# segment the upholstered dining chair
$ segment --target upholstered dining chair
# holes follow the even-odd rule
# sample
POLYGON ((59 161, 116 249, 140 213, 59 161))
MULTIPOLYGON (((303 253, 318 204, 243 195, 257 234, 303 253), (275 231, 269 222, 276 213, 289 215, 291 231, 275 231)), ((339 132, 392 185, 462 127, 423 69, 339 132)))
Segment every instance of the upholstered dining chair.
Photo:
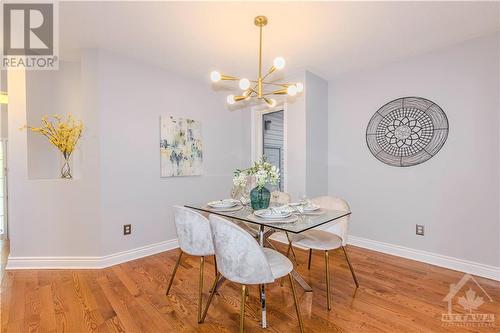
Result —
POLYGON ((215 254, 209 220, 199 213, 187 208, 179 206, 174 206, 174 220, 178 237, 180 252, 173 271, 165 294, 168 295, 170 290, 182 256, 185 253, 189 255, 200 257, 198 302, 198 323, 201 323, 202 303, 203 280, 204 270, 204 260, 205 256, 211 256, 215 254))
POLYGON ((238 187, 234 184, 232 188, 230 194, 232 199, 240 200, 241 198, 249 195, 251 190, 256 186, 256 177, 254 176, 247 176, 246 179, 246 184, 244 188, 238 187))
MULTIPOLYGON (((324 251, 327 291, 327 306, 329 311, 331 308, 330 282, 329 265, 329 251, 342 248, 344 254, 356 287, 359 287, 359 283, 352 265, 349 258, 346 248, 350 215, 348 215, 339 219, 332 223, 327 224, 305 232, 298 235, 290 235, 290 242, 289 247, 297 246, 309 249, 308 268, 310 270, 313 250, 319 250, 324 251)), ((311 199, 312 203, 326 209, 350 212, 350 208, 347 202, 341 198, 329 196, 324 196, 311 199)))
MULTIPOLYGON (((277 251, 259 246, 258 242, 247 232, 237 225, 224 218, 211 214, 209 218, 214 241, 215 255, 217 259, 219 274, 230 281, 241 284, 240 330, 240 332, 244 332, 244 324, 245 304, 247 295, 246 290, 246 285, 256 285, 269 284, 282 277, 288 275, 294 300, 296 312, 298 319, 301 333, 303 330, 303 325, 299 307, 293 278, 290 274, 293 269, 293 266, 289 259, 277 251)), ((220 276, 217 276, 211 289, 210 295, 202 319, 203 322, 214 294, 220 276)))
POLYGON ((289 204, 291 200, 291 195, 286 192, 277 191, 273 191, 272 193, 271 191, 271 197, 270 202, 276 204, 280 205, 289 204))

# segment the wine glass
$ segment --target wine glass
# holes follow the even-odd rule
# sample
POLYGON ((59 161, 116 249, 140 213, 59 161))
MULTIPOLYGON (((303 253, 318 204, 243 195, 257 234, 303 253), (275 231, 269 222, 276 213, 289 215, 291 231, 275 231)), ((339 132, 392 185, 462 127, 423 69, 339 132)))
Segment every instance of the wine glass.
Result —
POLYGON ((279 205, 279 201, 278 201, 280 194, 280 193, 276 191, 272 191, 274 192, 271 192, 272 198, 273 200, 271 201, 277 205, 279 205))
POLYGON ((248 186, 245 186, 243 190, 242 197, 240 201, 242 202, 243 206, 245 206, 249 205, 250 201, 250 190, 248 186))

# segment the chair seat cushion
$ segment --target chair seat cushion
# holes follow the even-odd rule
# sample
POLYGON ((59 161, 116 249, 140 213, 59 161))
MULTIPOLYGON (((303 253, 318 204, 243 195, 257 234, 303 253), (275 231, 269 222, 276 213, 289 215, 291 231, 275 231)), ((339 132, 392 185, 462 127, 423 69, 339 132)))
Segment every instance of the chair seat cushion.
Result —
POLYGON ((300 234, 300 238, 291 241, 295 245, 307 248, 318 250, 331 250, 336 249, 342 246, 342 239, 337 235, 326 231, 318 230, 309 230, 300 234))
POLYGON ((267 248, 263 248, 265 254, 268 262, 270 266, 274 279, 277 279, 286 275, 293 270, 293 265, 291 261, 286 257, 280 253, 272 249, 267 248))

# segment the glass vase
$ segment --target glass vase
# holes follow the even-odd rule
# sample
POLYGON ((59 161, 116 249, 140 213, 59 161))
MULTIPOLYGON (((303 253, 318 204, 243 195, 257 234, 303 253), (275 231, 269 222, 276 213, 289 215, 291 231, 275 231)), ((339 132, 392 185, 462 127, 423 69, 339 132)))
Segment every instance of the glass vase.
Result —
POLYGON ((70 156, 63 156, 63 164, 61 168, 61 178, 64 179, 72 179, 71 169, 70 160, 70 156))
POLYGON ((265 209, 269 207, 270 200, 270 196, 271 196, 270 192, 267 188, 263 187, 262 188, 256 187, 252 189, 250 193, 251 205, 254 210, 265 209))

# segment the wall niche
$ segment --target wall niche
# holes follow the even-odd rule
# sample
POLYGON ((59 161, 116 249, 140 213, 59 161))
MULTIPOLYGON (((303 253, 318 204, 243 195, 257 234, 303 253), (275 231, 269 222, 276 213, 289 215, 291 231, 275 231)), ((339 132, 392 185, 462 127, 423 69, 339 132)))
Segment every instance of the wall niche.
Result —
MULTIPOLYGON (((43 116, 59 115, 65 117, 70 114, 77 119, 81 118, 82 111, 81 62, 72 62, 60 61, 59 70, 49 71, 26 71, 26 100, 27 124, 39 128, 43 116)), ((32 180, 61 179, 61 168, 63 164, 63 158, 59 150, 52 145, 43 135, 26 130, 27 134, 28 168, 28 178, 32 180)), ((73 178, 80 178, 80 143, 71 158, 71 166, 73 178)))

